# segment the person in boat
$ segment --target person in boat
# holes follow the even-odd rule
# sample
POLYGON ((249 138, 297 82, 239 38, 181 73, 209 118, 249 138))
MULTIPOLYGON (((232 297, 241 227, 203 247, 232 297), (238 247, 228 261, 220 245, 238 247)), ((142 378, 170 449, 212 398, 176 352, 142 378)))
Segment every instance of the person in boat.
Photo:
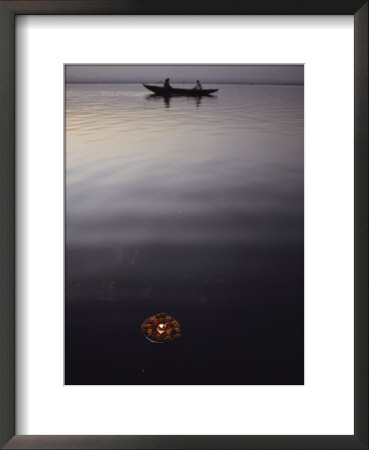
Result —
POLYGON ((202 88, 202 86, 199 80, 197 80, 196 83, 195 87, 192 89, 201 90, 202 88))
POLYGON ((168 77, 166 80, 165 78, 164 87, 164 88, 169 89, 171 89, 171 86, 169 82, 170 80, 168 77))

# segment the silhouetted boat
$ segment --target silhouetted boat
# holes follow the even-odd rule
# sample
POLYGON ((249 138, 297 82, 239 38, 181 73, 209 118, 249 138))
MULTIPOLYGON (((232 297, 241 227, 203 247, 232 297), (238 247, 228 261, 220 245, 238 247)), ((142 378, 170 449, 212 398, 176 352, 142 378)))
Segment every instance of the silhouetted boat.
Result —
POLYGON ((144 87, 153 92, 157 95, 166 96, 178 95, 189 96, 205 96, 210 95, 218 91, 218 89, 201 89, 171 88, 167 88, 160 86, 156 86, 147 84, 143 84, 144 87))

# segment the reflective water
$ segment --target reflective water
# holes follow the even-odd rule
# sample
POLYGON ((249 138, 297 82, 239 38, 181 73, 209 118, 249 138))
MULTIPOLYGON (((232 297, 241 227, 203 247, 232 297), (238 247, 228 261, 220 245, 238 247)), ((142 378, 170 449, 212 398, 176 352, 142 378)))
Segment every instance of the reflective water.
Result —
POLYGON ((74 384, 301 384, 303 378, 303 86, 250 86, 220 85, 218 94, 208 98, 155 97, 139 85, 70 85, 66 86, 66 383, 74 384), (182 340, 155 347, 142 337, 140 325, 145 318, 162 310, 174 315, 182 325, 182 340))

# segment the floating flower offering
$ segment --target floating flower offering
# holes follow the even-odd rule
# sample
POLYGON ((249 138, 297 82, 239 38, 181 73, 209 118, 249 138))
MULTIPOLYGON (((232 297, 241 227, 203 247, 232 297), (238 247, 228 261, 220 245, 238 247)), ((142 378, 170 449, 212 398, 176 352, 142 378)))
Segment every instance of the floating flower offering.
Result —
POLYGON ((170 316, 165 313, 159 313, 145 320, 141 327, 142 332, 149 341, 157 343, 164 343, 181 337, 180 326, 178 322, 174 318, 170 316))

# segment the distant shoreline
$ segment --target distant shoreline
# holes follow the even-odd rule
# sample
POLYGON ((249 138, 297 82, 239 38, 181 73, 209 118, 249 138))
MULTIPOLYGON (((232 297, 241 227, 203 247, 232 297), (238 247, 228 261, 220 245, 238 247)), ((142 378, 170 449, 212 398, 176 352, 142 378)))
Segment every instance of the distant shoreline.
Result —
MULTIPOLYGON (((292 83, 270 82, 229 82, 209 81, 205 81, 201 83, 205 85, 211 84, 222 85, 254 85, 275 86, 304 86, 304 83, 292 83)), ((66 84, 136 84, 140 85, 144 83, 143 82, 129 81, 101 81, 96 80, 92 81, 66 81, 66 84)), ((171 81, 172 85, 177 84, 188 84, 193 85, 193 82, 175 81, 171 81)), ((158 84, 162 84, 162 82, 157 81, 155 82, 145 82, 146 83, 158 84)))

